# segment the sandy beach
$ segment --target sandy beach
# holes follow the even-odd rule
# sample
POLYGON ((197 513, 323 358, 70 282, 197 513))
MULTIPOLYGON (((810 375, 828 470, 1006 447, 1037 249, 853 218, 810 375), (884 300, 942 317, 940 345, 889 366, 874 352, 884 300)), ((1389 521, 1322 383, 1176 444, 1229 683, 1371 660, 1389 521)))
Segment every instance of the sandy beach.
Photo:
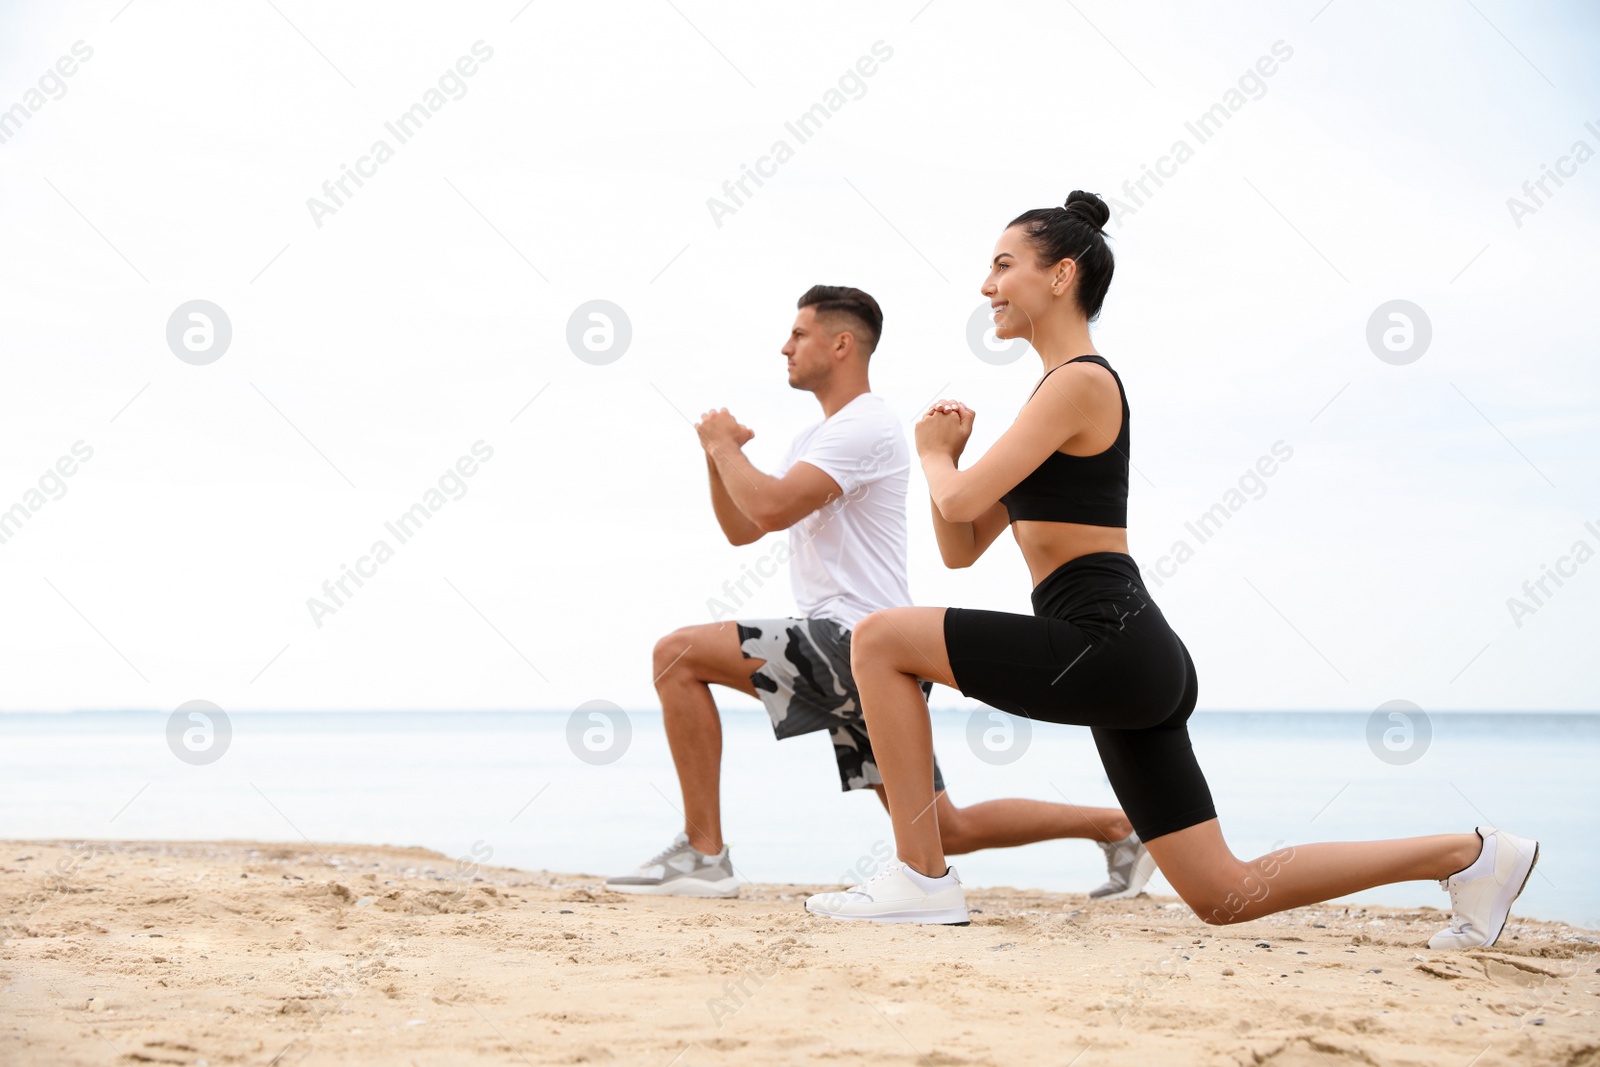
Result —
POLYGON ((800 902, 819 887, 752 885, 732 902, 642 898, 605 893, 597 876, 475 867, 424 849, 312 844, 1 842, 0 1064, 678 1064, 902 1063, 913 1064, 1253 1064, 1600 1065, 1600 942, 1593 931, 1515 917, 1493 950, 1433 954, 1424 943, 1447 917, 1435 908, 1309 907, 1230 929, 1206 927, 1175 899, 1155 897, 1091 906, 1084 896, 1002 889, 970 891, 974 922, 966 928, 853 925, 808 917, 800 902))

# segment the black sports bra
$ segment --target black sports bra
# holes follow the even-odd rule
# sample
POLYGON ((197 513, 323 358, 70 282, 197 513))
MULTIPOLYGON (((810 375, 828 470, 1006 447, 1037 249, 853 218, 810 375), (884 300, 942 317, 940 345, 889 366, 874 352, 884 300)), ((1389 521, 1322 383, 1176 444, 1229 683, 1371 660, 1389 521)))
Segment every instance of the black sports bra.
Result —
POLYGON ((1125 527, 1129 484, 1130 411, 1120 378, 1103 357, 1094 354, 1081 356, 1067 362, 1092 361, 1108 369, 1116 380, 1123 408, 1120 430, 1111 448, 1091 456, 1075 456, 1055 451, 1038 467, 999 500, 1007 507, 1010 521, 1029 520, 1068 522, 1100 526, 1125 527))

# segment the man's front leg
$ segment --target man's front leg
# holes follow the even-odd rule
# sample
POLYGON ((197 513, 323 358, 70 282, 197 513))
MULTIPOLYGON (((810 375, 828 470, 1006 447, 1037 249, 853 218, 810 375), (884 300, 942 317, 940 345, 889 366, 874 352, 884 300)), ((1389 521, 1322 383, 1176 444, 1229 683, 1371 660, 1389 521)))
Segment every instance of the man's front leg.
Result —
POLYGON ((655 687, 662 703, 664 725, 679 780, 683 800, 684 830, 692 847, 705 855, 717 855, 724 846, 720 816, 720 768, 722 740, 720 717, 709 685, 721 684, 757 696, 749 675, 766 661, 745 657, 740 649, 736 622, 725 622, 680 628, 657 642, 654 658, 655 687))

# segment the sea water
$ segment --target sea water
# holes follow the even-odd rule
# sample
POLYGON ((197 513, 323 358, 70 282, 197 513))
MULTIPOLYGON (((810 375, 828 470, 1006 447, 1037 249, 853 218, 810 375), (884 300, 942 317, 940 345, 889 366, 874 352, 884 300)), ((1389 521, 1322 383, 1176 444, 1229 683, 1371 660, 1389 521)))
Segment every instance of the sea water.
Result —
MULTIPOLYGON (((415 712, 233 713, 226 750, 210 764, 175 755, 167 712, 0 713, 0 838, 214 840, 412 845, 438 850, 463 872, 480 863, 602 876, 627 871, 663 847, 682 826, 681 798, 658 710, 614 714, 611 734, 585 734, 597 721, 568 712, 424 713, 415 712)), ((1543 852, 1516 913, 1600 929, 1600 713, 1430 713, 1427 738, 1372 730, 1369 713, 1199 712, 1190 727, 1229 845, 1244 858, 1288 844, 1459 832, 1487 823, 1540 839, 1543 852)), ((871 866, 892 841, 888 819, 873 792, 842 793, 829 739, 819 732, 777 743, 762 711, 723 711, 722 824, 740 876, 770 883, 840 883, 864 859, 871 866)), ((934 741, 951 799, 958 805, 1011 796, 1095 806, 1116 805, 1087 729, 1035 723, 1025 746, 997 750, 986 712, 934 711, 934 741)), ((957 857, 966 884, 1084 892, 1104 879, 1103 854, 1085 841, 1054 841, 957 857)), ((1410 882, 1355 894, 1355 902, 1448 907, 1448 898, 1431 882, 1410 882)), ((1171 892, 1158 874, 1151 890, 1171 892)))

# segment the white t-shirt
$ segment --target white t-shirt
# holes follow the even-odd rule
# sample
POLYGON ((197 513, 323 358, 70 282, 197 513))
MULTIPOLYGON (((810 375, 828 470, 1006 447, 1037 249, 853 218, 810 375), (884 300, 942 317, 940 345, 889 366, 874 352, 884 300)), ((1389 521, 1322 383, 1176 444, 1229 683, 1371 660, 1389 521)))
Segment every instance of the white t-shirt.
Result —
POLYGON ((906 501, 910 460, 902 425, 882 397, 864 392, 826 419, 802 431, 791 444, 776 475, 781 478, 797 462, 807 462, 828 474, 838 483, 842 494, 790 527, 790 571, 792 588, 801 616, 831 618, 850 630, 871 611, 912 604, 907 579, 907 536, 906 501))

